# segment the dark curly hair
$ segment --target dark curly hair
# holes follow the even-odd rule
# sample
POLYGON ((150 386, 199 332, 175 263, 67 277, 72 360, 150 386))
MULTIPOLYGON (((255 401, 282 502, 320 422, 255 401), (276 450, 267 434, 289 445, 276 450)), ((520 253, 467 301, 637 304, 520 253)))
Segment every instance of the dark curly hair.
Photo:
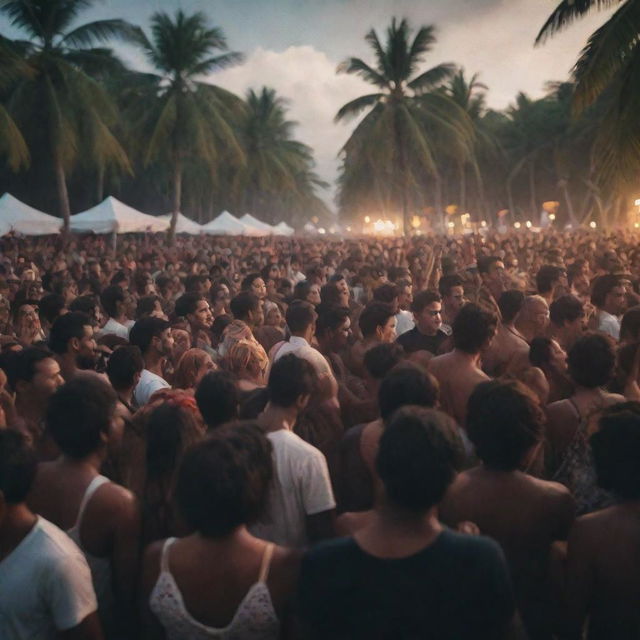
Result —
POLYGON ((544 415, 533 395, 521 382, 494 380, 477 385, 469 399, 467 407, 467 433, 476 450, 477 455, 488 468, 504 471, 512 471, 519 467, 527 451, 542 439, 544 415))
POLYGON ((260 516, 265 504, 268 488, 273 476, 271 444, 256 423, 240 423, 218 429, 209 437, 186 452, 179 469, 175 495, 179 507, 188 526, 205 536, 216 538, 227 535, 240 525, 252 523, 260 516))
POLYGON ((606 385, 612 377, 615 363, 615 353, 612 339, 605 335, 597 333, 587 333, 576 341, 569 351, 567 360, 569 374, 574 382, 583 387, 594 388, 606 385))

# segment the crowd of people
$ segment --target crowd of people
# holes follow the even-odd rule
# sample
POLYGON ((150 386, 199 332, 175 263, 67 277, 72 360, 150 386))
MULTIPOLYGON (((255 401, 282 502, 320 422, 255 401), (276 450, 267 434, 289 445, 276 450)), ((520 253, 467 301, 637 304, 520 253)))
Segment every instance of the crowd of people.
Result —
POLYGON ((640 255, 637 236, 631 232, 550 231, 401 238, 179 238, 173 247, 152 235, 122 240, 116 251, 100 236, 50 241, 10 237, 0 238, 0 638, 134 639, 429 638, 627 639, 640 637, 640 255))

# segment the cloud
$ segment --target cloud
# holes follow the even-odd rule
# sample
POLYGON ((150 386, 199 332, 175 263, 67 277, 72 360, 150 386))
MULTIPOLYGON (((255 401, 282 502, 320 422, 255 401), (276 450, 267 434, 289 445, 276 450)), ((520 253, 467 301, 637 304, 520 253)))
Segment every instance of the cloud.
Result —
POLYGON ((288 100, 288 118, 299 123, 294 136, 314 149, 317 173, 332 185, 330 191, 322 194, 329 205, 333 197, 333 184, 337 175, 337 155, 353 129, 354 123, 336 124, 332 120, 342 105, 362 94, 370 92, 368 85, 357 77, 336 74, 337 63, 324 53, 311 46, 290 46, 281 52, 257 48, 246 59, 244 64, 215 73, 207 80, 243 96, 250 87, 256 91, 265 86, 275 89, 278 95, 288 100))

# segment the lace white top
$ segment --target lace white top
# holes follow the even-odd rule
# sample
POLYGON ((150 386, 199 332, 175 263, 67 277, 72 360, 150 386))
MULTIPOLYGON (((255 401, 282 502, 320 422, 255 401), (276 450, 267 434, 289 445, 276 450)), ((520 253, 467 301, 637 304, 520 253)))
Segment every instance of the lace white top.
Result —
POLYGON ((268 575, 274 544, 268 544, 263 555, 258 581, 252 585, 238 607, 229 625, 223 628, 208 627, 194 619, 187 611, 179 589, 169 569, 169 549, 177 538, 170 538, 165 541, 162 552, 160 574, 150 596, 150 608, 163 626, 169 640, 276 640, 279 636, 279 623, 266 582, 268 575))

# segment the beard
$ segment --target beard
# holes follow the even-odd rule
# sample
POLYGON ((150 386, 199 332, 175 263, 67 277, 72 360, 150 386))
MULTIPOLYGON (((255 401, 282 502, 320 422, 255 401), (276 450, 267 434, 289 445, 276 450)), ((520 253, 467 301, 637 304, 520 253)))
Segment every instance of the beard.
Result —
POLYGON ((77 367, 81 370, 95 370, 97 363, 97 356, 95 355, 85 354, 87 355, 78 355, 76 358, 76 363, 77 367))

